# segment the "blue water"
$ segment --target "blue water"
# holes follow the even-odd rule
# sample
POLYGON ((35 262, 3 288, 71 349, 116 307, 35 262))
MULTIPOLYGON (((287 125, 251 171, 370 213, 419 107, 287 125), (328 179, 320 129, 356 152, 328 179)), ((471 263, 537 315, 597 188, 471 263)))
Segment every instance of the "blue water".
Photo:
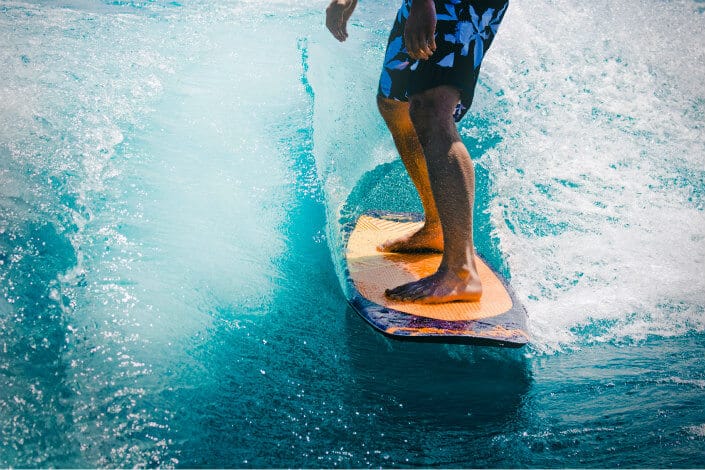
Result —
POLYGON ((367 208, 412 210, 420 208, 374 105, 375 86, 395 3, 361 2, 345 44, 338 44, 323 30, 322 6, 283 1, 4 1, 0 1, 0 412, 0 466, 25 467, 359 467, 422 466, 465 467, 704 467, 705 463, 705 170, 704 10, 701 1, 580 2, 564 0, 513 3, 484 66, 473 110, 460 127, 477 169, 476 236, 477 248, 507 275, 529 311, 532 344, 521 351, 393 342, 373 333, 347 306, 340 284, 340 224, 367 208))

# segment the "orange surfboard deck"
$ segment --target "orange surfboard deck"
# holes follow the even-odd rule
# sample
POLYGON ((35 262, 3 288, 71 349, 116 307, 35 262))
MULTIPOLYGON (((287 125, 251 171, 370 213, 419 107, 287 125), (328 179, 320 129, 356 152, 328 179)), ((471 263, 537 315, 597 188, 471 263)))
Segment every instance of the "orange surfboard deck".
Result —
POLYGON ((429 275, 435 272, 440 263, 442 255, 437 253, 423 253, 403 254, 378 252, 376 247, 388 240, 400 237, 421 227, 423 223, 422 214, 370 211, 360 216, 355 222, 347 227, 346 257, 348 301, 356 312, 381 333, 396 339, 518 347, 525 345, 528 341, 526 312, 504 278, 487 264, 482 257, 476 255, 476 262, 483 286, 482 298, 476 302, 455 302, 431 305, 394 301, 384 295, 385 290, 429 275))

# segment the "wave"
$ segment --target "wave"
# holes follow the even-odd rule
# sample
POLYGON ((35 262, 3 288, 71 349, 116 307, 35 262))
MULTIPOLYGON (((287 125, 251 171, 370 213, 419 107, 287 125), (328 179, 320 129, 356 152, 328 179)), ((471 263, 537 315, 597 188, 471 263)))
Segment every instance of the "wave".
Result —
MULTIPOLYGON (((543 352, 578 347, 592 342, 641 340, 651 335, 669 336, 704 330, 705 282, 699 274, 705 257, 705 174, 702 169, 705 99, 701 85, 704 75, 699 37, 705 20, 697 2, 642 3, 628 4, 564 2, 512 3, 496 40, 484 63, 473 108, 459 129, 479 171, 476 212, 477 249, 493 253, 494 262, 504 268, 529 312, 534 348, 543 352)), ((315 91, 314 149, 327 205, 330 245, 340 273, 341 221, 371 207, 418 211, 412 188, 395 160, 397 156, 373 104, 388 24, 394 16, 393 6, 364 5, 351 28, 350 39, 342 45, 321 33, 312 52, 310 80, 315 91)))

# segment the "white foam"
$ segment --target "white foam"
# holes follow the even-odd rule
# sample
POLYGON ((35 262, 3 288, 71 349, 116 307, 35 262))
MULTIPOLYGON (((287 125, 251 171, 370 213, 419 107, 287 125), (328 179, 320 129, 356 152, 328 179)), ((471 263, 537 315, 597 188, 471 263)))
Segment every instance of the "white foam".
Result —
POLYGON ((687 432, 693 436, 702 438, 705 437, 705 422, 704 424, 689 426, 685 428, 686 432, 687 432))
MULTIPOLYGON (((491 207, 493 222, 514 275, 513 283, 528 302, 532 329, 538 349, 550 350, 573 341, 570 327, 608 318, 617 323, 596 340, 642 338, 649 334, 669 335, 705 329, 702 313, 705 302, 705 280, 701 275, 705 260, 702 165, 705 148, 702 113, 703 95, 702 36, 703 16, 693 14, 694 5, 685 3, 659 4, 659 8, 601 2, 586 4, 568 1, 526 5, 513 3, 485 71, 493 89, 502 89, 502 119, 510 122, 500 126, 504 139, 501 145, 482 160, 490 168, 497 196, 491 207)), ((496 115, 491 96, 484 98, 480 113, 496 115)))
POLYGON ((685 379, 678 377, 670 377, 659 382, 666 383, 671 383, 679 385, 683 385, 701 389, 705 389, 705 380, 699 379, 685 379))
MULTIPOLYGON (((704 117, 705 48, 701 31, 705 30, 705 18, 691 2, 621 4, 564 0, 512 4, 485 63, 471 115, 482 117, 489 129, 471 129, 471 120, 464 121, 463 135, 498 134, 502 142, 477 160, 489 170, 495 196, 489 207, 492 223, 513 275, 512 282, 528 309, 535 348, 548 352, 587 341, 642 339, 652 334, 669 336, 705 330, 705 277, 705 216, 703 208, 705 142, 704 117), (587 338, 578 336, 575 328, 607 320, 612 325, 587 338)), ((380 162, 372 157, 375 148, 383 148, 383 160, 396 158, 370 101, 374 95, 379 64, 394 6, 363 10, 350 37, 354 53, 330 39, 319 54, 321 78, 313 81, 317 93, 316 150, 331 206, 332 220, 358 177, 380 162), (323 120, 336 115, 354 132, 349 141, 323 120), (331 89, 330 83, 346 83, 346 90, 331 89)))
POLYGON ((0 55, 0 156, 10 169, 0 172, 10 183, 0 185, 0 198, 28 200, 7 224, 0 222, 0 229, 11 231, 30 217, 53 222, 71 242, 79 265, 57 274, 49 299, 60 304, 68 326, 61 360, 66 362, 66 387, 77 391, 63 407, 72 410, 72 424, 67 441, 79 441, 83 461, 101 464, 163 462, 170 449, 147 445, 132 453, 123 451, 123 442, 152 427, 167 429, 172 411, 144 406, 142 389, 154 389, 153 379, 191 364, 188 347, 211 326, 211 316, 231 307, 246 315, 262 313, 275 290, 278 273, 277 262, 287 245, 282 232, 292 180, 290 149, 278 141, 285 133, 272 131, 273 126, 285 122, 300 100, 300 56, 294 31, 264 20, 253 4, 243 13, 235 4, 200 4, 172 11, 163 3, 96 8, 76 0, 60 5, 5 2, 0 20, 0 39, 7 39, 0 55), (94 417, 107 411, 105 430, 97 429, 94 417), (129 390, 124 396, 111 394, 112 389, 129 390), (31 215, 35 206, 45 212, 31 215), (261 44, 271 53, 262 55, 261 44))

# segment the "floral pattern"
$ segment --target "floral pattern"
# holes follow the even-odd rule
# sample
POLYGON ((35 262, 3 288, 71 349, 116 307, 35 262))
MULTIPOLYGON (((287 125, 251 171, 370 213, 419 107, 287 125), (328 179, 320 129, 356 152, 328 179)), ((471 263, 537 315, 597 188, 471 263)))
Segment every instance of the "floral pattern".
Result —
POLYGON ((412 94, 441 85, 456 86, 461 92, 461 100, 455 114, 456 120, 460 120, 470 106, 481 63, 495 36, 507 9, 507 0, 435 0, 437 20, 436 31, 436 52, 427 60, 412 60, 408 55, 403 38, 404 27, 410 11, 411 0, 404 0, 390 34, 379 84, 379 95, 406 102, 412 94))

